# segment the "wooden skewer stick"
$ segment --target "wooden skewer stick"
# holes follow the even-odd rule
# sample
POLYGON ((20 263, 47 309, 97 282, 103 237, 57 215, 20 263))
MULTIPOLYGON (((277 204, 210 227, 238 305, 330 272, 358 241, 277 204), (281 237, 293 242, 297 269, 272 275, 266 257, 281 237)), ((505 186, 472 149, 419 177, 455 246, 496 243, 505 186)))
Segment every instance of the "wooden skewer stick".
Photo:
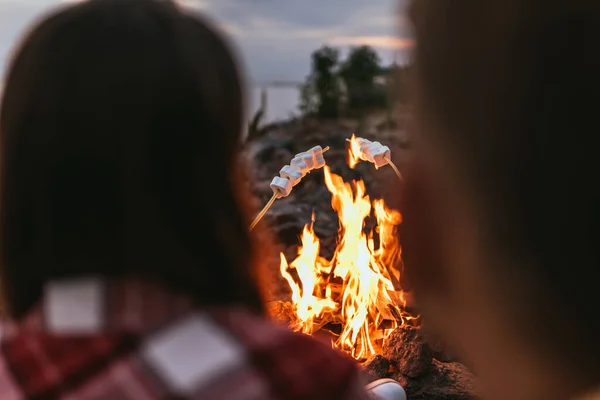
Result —
POLYGON ((388 162, 388 163, 390 166, 394 171, 401 182, 404 182, 404 179, 396 165, 388 158, 384 156, 383 155, 383 159, 388 162))
POLYGON ((263 217, 273 204, 277 198, 280 192, 279 190, 278 190, 273 193, 273 195, 262 210, 259 213, 255 218, 251 225, 250 225, 249 229, 251 232, 254 228, 263 217))

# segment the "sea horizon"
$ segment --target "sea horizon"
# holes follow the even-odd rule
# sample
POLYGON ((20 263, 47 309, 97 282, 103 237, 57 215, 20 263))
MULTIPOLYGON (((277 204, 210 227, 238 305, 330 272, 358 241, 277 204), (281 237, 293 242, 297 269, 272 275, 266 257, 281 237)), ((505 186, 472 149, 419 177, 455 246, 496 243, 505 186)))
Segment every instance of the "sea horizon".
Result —
POLYGON ((273 81, 259 84, 256 83, 251 86, 248 97, 248 121, 252 118, 259 108, 261 100, 261 92, 266 89, 267 100, 265 114, 261 124, 266 124, 289 119, 296 117, 300 115, 299 104, 300 106, 300 88, 301 82, 273 81))

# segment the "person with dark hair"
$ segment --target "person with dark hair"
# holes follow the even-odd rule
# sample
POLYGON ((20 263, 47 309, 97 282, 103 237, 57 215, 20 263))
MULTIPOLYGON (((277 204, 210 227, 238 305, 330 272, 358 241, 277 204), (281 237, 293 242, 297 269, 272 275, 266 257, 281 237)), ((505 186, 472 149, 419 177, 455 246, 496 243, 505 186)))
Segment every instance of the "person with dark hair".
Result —
POLYGON ((406 273, 425 322, 439 330, 451 347, 477 376, 483 399, 546 400, 600 398, 600 299, 598 292, 600 229, 600 191, 594 187, 600 173, 597 141, 595 137, 600 94, 600 9, 598 2, 581 0, 566 1, 502 0, 414 0, 411 11, 416 43, 414 51, 414 102, 417 112, 411 159, 404 171, 403 246, 406 273))
POLYGON ((7 318, 0 347, 0 399, 8 399, 347 399, 369 398, 353 360, 308 337, 273 325, 265 320, 255 267, 261 253, 249 233, 250 210, 238 160, 243 120, 242 86, 234 58, 223 37, 202 18, 166 0, 91 0, 62 8, 39 21, 24 39, 11 62, 4 89, 0 117, 0 279, 7 318))

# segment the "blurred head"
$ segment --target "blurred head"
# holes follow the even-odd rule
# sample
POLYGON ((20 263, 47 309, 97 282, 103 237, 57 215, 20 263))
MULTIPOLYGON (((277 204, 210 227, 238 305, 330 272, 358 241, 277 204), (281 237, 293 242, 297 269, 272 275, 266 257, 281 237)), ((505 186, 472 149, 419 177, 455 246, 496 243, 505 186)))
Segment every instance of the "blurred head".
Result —
POLYGON ((0 119, 1 171, 0 204, 0 239, 3 294, 14 317, 20 318, 39 298, 45 281, 80 275, 98 275, 110 278, 139 277, 164 284, 175 291, 187 293, 200 305, 227 305, 241 303, 260 310, 260 302, 251 272, 253 253, 236 161, 241 133, 242 104, 241 81, 231 51, 219 33, 207 22, 165 0, 92 0, 64 8, 44 18, 24 37, 10 65, 4 89, 0 119))
POLYGON ((600 384, 600 327, 597 273, 600 266, 600 191, 595 187, 600 171, 596 136, 600 98, 600 9, 596 2, 582 0, 568 1, 505 0, 484 2, 477 0, 414 0, 411 12, 416 36, 415 63, 415 103, 417 111, 412 163, 405 173, 404 250, 408 280, 412 284, 425 321, 438 327, 477 375, 488 399, 562 399, 600 384))

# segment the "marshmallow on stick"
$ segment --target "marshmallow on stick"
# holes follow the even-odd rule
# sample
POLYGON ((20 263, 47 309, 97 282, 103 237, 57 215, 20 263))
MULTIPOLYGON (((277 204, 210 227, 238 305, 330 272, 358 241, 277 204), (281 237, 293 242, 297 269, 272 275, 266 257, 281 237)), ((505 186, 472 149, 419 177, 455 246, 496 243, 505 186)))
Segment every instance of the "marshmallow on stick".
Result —
POLYGON ((386 165, 390 165, 401 182, 405 181, 396 165, 391 161, 391 150, 387 147, 378 142, 372 142, 364 138, 356 137, 353 133, 351 139, 347 139, 350 143, 349 159, 348 162, 350 167, 354 168, 359 161, 365 161, 373 163, 376 169, 378 169, 386 165))
POLYGON ((360 160, 373 163, 377 169, 386 165, 389 164, 391 157, 391 150, 387 147, 378 142, 372 142, 363 138, 357 137, 353 135, 350 140, 350 158, 349 162, 352 169, 360 160))
POLYGON ((324 149, 320 146, 316 146, 307 151, 296 154, 289 164, 285 166, 280 170, 279 175, 273 178, 270 186, 277 198, 287 197, 291 193, 293 186, 297 185, 306 174, 315 169, 321 168, 326 164, 322 154, 330 148, 328 146, 324 149))

